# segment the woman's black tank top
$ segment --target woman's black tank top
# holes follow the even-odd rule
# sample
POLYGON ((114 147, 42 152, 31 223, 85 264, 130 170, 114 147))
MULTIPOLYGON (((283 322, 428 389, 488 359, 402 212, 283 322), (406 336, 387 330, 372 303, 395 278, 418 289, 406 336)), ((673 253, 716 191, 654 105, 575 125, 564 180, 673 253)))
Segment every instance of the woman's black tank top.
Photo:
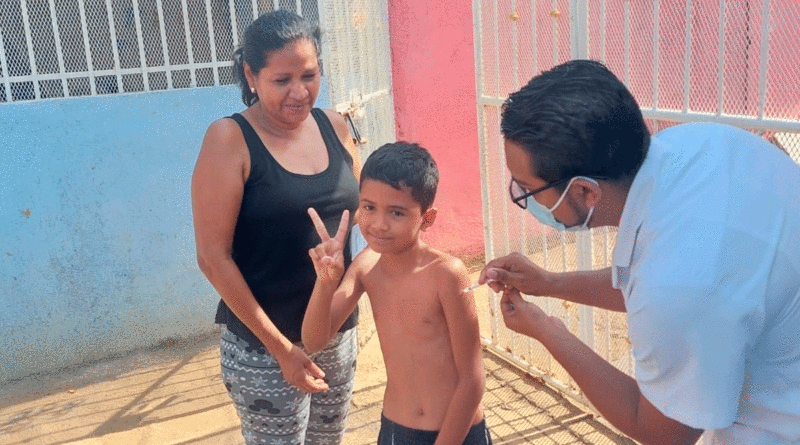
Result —
MULTIPOLYGON (((293 342, 300 342, 302 322, 313 288, 316 277, 308 250, 321 242, 307 212, 308 206, 316 209, 331 235, 336 232, 344 209, 350 210, 351 221, 358 204, 358 183, 352 172, 353 159, 342 144, 324 111, 313 108, 311 112, 319 128, 328 153, 328 168, 318 174, 306 175, 289 172, 274 159, 248 121, 238 113, 231 116, 240 126, 250 154, 250 174, 245 184, 239 216, 235 227, 232 251, 234 260, 257 301, 283 335, 293 342)), ((230 331, 251 342, 259 341, 221 300, 215 318, 216 323, 226 324, 230 331)), ((354 327, 357 320, 357 307, 341 328, 342 331, 354 327)), ((349 234, 345 250, 345 266, 350 264, 349 234)))

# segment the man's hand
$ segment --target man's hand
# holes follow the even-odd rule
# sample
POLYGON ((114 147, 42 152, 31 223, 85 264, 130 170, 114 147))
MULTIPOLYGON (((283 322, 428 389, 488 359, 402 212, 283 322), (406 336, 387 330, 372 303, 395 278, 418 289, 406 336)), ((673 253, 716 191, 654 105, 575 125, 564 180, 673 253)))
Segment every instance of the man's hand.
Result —
POLYGON ((343 251, 349 223, 349 210, 344 210, 336 235, 331 238, 323 222, 317 213, 313 208, 308 208, 308 213, 322 242, 314 248, 309 250, 309 254, 312 260, 318 279, 323 280, 338 282, 344 273, 344 258, 343 251))
POLYGON ((536 265, 520 253, 515 252, 509 255, 491 260, 482 270, 478 282, 487 283, 497 293, 509 288, 514 288, 527 295, 549 295, 549 272, 536 265))
POLYGON ((500 307, 506 327, 516 332, 538 340, 541 332, 541 328, 546 328, 544 321, 552 320, 547 314, 536 305, 527 301, 521 296, 520 291, 514 288, 506 288, 503 293, 500 303, 500 307))

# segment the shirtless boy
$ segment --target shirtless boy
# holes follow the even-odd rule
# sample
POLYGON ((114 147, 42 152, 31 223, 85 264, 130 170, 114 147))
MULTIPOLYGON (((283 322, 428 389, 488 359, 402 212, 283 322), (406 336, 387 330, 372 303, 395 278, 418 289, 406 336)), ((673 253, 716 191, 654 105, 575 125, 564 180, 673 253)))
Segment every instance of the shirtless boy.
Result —
POLYGON ((323 242, 309 252, 317 273, 317 279, 302 327, 302 338, 305 348, 312 352, 321 350, 336 333, 363 293, 369 296, 386 368, 387 378, 378 444, 492 444, 480 406, 484 388, 484 376, 477 315, 472 292, 462 292, 470 283, 466 268, 460 260, 430 247, 421 241, 420 232, 430 228, 436 218, 436 209, 432 207, 438 181, 438 168, 427 150, 415 144, 399 142, 382 146, 367 159, 362 170, 356 220, 369 247, 361 252, 345 272, 342 252, 348 222, 346 210, 336 235, 332 238, 314 210, 308 211, 323 242))

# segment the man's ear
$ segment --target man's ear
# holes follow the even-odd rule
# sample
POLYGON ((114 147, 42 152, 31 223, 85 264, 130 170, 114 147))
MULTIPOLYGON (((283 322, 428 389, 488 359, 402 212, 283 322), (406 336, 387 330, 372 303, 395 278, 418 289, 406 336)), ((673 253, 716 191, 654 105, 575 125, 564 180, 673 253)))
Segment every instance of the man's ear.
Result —
POLYGON ((596 206, 600 200, 602 195, 602 191, 598 183, 594 181, 582 178, 577 178, 573 180, 573 184, 570 188, 573 199, 583 204, 588 208, 596 206))
POLYGON ((432 226, 436 218, 438 212, 436 208, 431 207, 422 215, 422 219, 421 230, 425 231, 432 226))

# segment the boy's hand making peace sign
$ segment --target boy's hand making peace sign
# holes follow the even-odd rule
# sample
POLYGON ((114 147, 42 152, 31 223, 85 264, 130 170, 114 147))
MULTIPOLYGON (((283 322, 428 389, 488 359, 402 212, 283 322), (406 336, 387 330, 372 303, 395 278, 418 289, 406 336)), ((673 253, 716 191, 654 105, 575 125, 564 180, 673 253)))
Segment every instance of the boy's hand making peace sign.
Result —
POLYGON ((318 279, 323 280, 330 280, 338 283, 344 273, 344 258, 343 251, 349 223, 349 211, 344 209, 339 226, 335 236, 331 238, 323 222, 317 213, 313 208, 308 208, 308 213, 322 242, 314 248, 309 250, 309 254, 312 260, 318 279))

